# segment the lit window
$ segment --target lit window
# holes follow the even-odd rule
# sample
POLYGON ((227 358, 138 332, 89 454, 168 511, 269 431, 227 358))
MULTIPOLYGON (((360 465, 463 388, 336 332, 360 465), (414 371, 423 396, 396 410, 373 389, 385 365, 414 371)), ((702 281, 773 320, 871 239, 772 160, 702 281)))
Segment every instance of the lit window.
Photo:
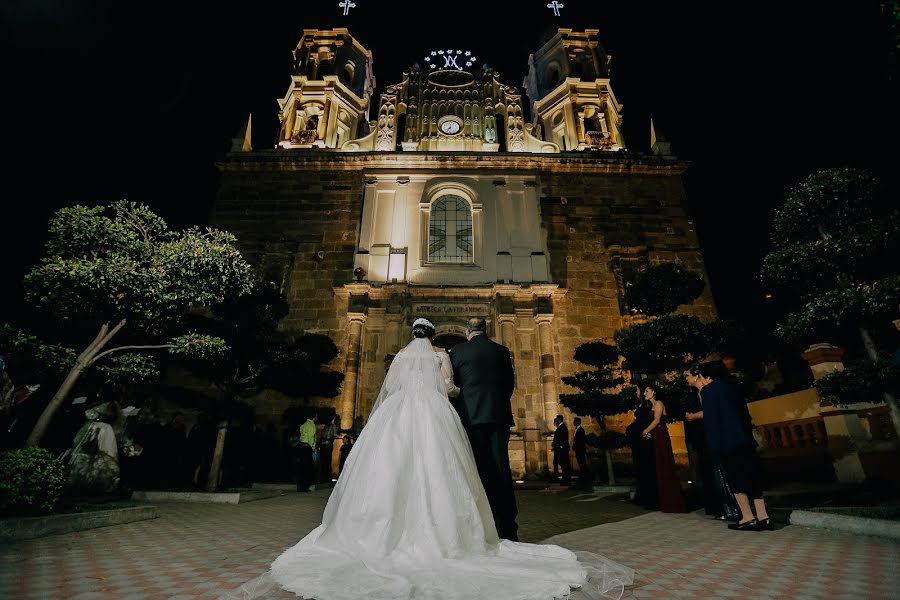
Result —
POLYGON ((443 196, 432 205, 429 224, 428 257, 429 262, 448 263, 471 263, 473 258, 472 214, 468 203, 460 197, 454 196, 443 196))

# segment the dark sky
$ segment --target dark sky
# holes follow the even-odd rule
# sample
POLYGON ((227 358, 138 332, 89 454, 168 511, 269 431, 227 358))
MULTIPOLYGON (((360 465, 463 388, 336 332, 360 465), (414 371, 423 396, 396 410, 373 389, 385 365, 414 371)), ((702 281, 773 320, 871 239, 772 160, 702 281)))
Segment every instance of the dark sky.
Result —
POLYGON ((521 87, 529 53, 537 49, 542 32, 552 27, 597 28, 612 61, 612 87, 623 106, 624 132, 630 149, 645 148, 649 114, 670 139, 674 152, 692 164, 684 179, 721 314, 754 322, 762 318, 756 274, 766 249, 771 212, 793 185, 815 170, 845 164, 869 167, 884 179, 895 176, 897 140, 892 18, 881 2, 843 2, 833 9, 820 2, 703 3, 563 1, 562 17, 556 19, 544 1, 505 3, 380 2, 359 0, 346 18, 336 0, 317 2, 156 2, 19 0, 4 3, 2 16, 5 185, 0 275, 4 286, 19 281, 27 265, 39 256, 49 215, 61 205, 104 203, 121 198, 146 202, 177 227, 204 222, 216 190, 215 160, 223 154, 243 120, 253 112, 255 148, 273 145, 277 103, 289 84, 291 54, 304 28, 346 26, 373 54, 378 87, 400 81, 403 67, 435 48, 467 48, 499 70, 505 83, 521 87))

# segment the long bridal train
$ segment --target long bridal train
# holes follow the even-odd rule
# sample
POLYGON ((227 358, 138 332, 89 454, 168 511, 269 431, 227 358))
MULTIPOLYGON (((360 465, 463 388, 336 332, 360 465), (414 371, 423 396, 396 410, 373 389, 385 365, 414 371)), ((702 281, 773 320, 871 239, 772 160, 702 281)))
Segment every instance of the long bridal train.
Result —
POLYGON ((445 375, 450 362, 446 353, 434 353, 428 339, 416 339, 395 357, 369 420, 355 444, 324 511, 322 524, 276 559, 268 572, 224 597, 230 600, 260 600, 266 598, 285 598, 284 589, 308 600, 475 600, 619 599, 634 577, 634 571, 597 554, 571 551, 559 546, 511 542, 498 539, 493 516, 478 473, 466 432, 448 399, 445 375))

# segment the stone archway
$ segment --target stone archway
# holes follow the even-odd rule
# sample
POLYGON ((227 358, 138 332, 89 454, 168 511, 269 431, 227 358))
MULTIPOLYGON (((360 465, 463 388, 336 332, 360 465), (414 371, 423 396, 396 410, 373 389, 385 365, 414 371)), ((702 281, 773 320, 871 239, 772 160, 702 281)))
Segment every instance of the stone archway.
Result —
POLYGON ((457 344, 466 341, 466 330, 464 326, 452 324, 442 324, 436 326, 436 334, 432 344, 445 349, 450 349, 457 344))
POLYGON ((445 333, 436 335, 433 341, 434 346, 446 349, 450 349, 457 344, 466 341, 466 336, 453 333, 445 333))

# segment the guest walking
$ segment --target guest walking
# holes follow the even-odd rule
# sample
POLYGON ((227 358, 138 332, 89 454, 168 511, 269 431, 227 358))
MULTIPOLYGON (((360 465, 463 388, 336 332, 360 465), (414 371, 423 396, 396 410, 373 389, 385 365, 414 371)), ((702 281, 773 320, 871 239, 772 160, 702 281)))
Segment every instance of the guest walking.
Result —
POLYGON ((758 531, 775 529, 767 512, 763 496, 762 472, 759 458, 756 452, 757 443, 752 433, 752 423, 747 404, 740 384, 730 381, 726 367, 719 361, 711 361, 698 366, 697 370, 706 435, 710 450, 723 471, 725 479, 734 491, 735 499, 741 512, 740 522, 728 524, 729 529, 758 531))
POLYGON ((590 490, 592 481, 592 474, 589 468, 586 456, 586 433, 582 425, 582 419, 575 416, 574 421, 575 429, 572 446, 579 469, 579 483, 584 488, 590 490))
POLYGON ((658 397, 658 388, 652 384, 643 384, 643 397, 652 405, 652 420, 643 432, 643 436, 652 441, 656 470, 658 505, 659 511, 671 513, 680 513, 687 512, 679 480, 675 471, 675 465, 671 442, 667 427, 668 418, 665 406, 658 397))

